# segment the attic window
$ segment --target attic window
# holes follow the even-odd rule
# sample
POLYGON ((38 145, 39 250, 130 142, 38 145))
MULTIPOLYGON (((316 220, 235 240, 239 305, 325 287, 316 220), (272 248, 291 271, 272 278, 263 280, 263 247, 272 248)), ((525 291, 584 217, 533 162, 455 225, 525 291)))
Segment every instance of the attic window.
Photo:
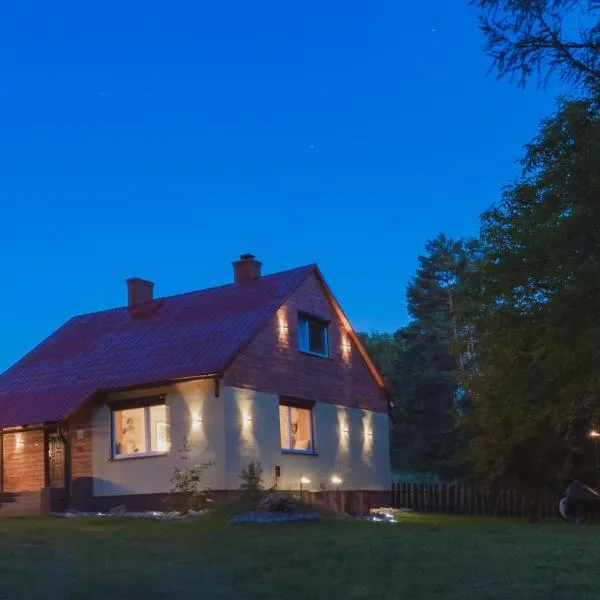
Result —
POLYGON ((328 338, 328 322, 320 318, 305 314, 300 313, 298 317, 298 335, 299 351, 318 356, 325 357, 329 357, 328 338))

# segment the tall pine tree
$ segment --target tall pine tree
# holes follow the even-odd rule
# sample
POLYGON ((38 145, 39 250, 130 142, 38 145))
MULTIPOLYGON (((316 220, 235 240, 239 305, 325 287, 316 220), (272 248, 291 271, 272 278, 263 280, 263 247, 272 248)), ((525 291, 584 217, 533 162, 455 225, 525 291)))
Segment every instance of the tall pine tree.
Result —
POLYGON ((407 290, 408 309, 413 321, 400 334, 403 345, 399 399, 399 410, 404 430, 402 444, 407 468, 417 471, 434 471, 443 476, 453 473, 458 440, 456 417, 465 411, 467 401, 461 384, 462 374, 469 363, 468 347, 463 342, 471 328, 465 319, 465 298, 460 292, 461 287, 475 269, 479 258, 479 246, 475 240, 455 240, 440 235, 426 244, 426 255, 419 257, 419 267, 407 290))
POLYGON ((456 417, 465 412, 467 401, 461 384, 463 372, 470 367, 471 328, 466 319, 469 297, 461 291, 471 276, 479 260, 479 247, 476 241, 454 240, 441 235, 427 243, 425 255, 419 257, 419 269, 407 289, 407 300, 411 323, 394 334, 374 334, 362 337, 366 347, 374 361, 381 370, 390 389, 396 397, 391 445, 393 467, 398 470, 437 473, 443 476, 455 474, 455 457, 461 434, 456 427, 456 417))

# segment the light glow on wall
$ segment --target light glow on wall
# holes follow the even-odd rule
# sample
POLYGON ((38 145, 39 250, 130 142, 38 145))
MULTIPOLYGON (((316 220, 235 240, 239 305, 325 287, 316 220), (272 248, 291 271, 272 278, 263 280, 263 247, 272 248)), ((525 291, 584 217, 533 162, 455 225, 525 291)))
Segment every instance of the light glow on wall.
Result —
POLYGON ((342 356, 345 361, 348 362, 350 358, 351 352, 351 342, 348 333, 344 332, 341 337, 341 346, 342 356))
POLYGON ((283 346, 288 346, 289 342, 289 330, 287 310, 285 306, 283 306, 277 311, 278 331, 278 335, 279 343, 283 346))
POLYGON ((249 461, 256 458, 259 454, 259 447, 255 433, 255 427, 253 409, 253 393, 249 391, 238 389, 235 393, 235 400, 238 412, 238 419, 237 423, 239 428, 240 442, 240 454, 249 461))
POLYGON ((242 434, 243 435, 252 435, 253 423, 253 409, 252 402, 249 395, 248 395, 241 390, 238 390, 236 396, 237 404, 239 412, 242 434))
POLYGON ((194 431, 198 431, 202 428, 203 420, 201 412, 198 410, 199 411, 195 411, 192 415, 192 430, 194 431))
POLYGON ((25 443, 24 437, 22 433, 16 433, 15 436, 15 452, 20 452, 23 450, 25 443))
POLYGON ((363 435, 362 454, 364 462, 370 465, 372 461, 373 443, 373 419, 371 411, 364 411, 362 419, 363 435))
POLYGON ((339 440, 338 455, 346 455, 349 451, 350 435, 348 414, 345 408, 341 407, 337 407, 337 412, 338 430, 339 440))
MULTIPOLYGON (((210 429, 211 421, 209 417, 211 413, 211 405, 206 399, 210 397, 201 392, 199 394, 189 398, 187 407, 189 411, 189 419, 188 423, 190 440, 189 441, 195 455, 212 455, 213 449, 210 444, 206 431, 210 429)), ((210 394, 213 390, 206 390, 210 394)))
POLYGON ((331 479, 331 483, 339 488, 343 482, 342 478, 338 475, 332 475, 331 479))

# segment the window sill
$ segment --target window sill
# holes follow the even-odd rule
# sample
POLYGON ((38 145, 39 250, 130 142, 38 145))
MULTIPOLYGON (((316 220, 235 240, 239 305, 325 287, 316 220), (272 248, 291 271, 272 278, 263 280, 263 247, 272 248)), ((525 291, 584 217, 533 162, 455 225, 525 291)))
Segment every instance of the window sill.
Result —
POLYGON ((155 458, 167 456, 169 452, 155 452, 151 453, 139 453, 127 455, 117 455, 113 456, 108 460, 115 461, 123 461, 140 459, 155 458))
POLYGON ((329 355, 322 354, 305 350, 299 350, 299 353, 310 356, 327 360, 331 360, 331 356, 329 355))
POLYGON ((289 449, 281 449, 281 453, 284 454, 296 455, 307 456, 318 456, 318 453, 314 451, 310 450, 310 451, 297 450, 289 449))

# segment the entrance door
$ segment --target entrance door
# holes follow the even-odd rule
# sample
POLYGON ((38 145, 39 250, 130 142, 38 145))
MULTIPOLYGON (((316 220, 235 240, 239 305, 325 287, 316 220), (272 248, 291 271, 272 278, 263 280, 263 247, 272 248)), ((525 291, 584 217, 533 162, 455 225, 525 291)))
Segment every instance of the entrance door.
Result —
POLYGON ((65 483, 65 449, 63 440, 58 432, 52 432, 48 434, 48 452, 49 468, 48 472, 49 476, 49 483, 50 487, 64 487, 65 483))

